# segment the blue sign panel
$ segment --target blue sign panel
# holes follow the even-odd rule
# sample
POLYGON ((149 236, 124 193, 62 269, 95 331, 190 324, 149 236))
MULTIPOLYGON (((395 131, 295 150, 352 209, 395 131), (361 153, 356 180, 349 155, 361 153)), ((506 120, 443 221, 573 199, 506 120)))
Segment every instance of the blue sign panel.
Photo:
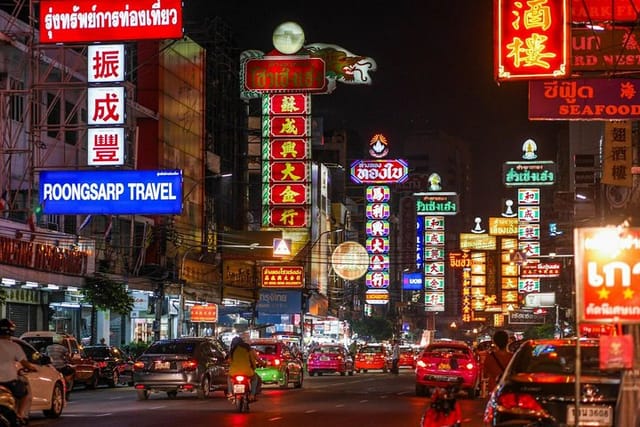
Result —
POLYGON ((281 290, 270 290, 260 289, 260 297, 257 303, 256 308, 257 312, 261 313, 278 314, 287 314, 300 313, 302 309, 302 295, 301 291, 281 290))
POLYGON ((88 170, 82 171, 68 170, 66 171, 44 171, 40 173, 39 199, 44 213, 50 214, 182 214, 182 170, 88 170))
POLYGON ((402 281, 402 290, 420 291, 423 287, 422 272, 403 272, 402 281))

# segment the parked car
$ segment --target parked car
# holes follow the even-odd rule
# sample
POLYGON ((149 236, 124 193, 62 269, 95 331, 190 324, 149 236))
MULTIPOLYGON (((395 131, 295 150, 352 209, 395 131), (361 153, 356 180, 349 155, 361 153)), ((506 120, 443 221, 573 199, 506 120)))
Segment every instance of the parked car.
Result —
POLYGON ((366 373, 370 370, 381 370, 385 373, 389 371, 391 367, 391 363, 390 354, 386 346, 383 344, 371 343, 373 344, 366 344, 358 349, 354 362, 354 368, 359 374, 361 371, 366 373))
POLYGON ((353 360, 347 349, 343 345, 337 344, 321 344, 313 349, 308 356, 307 361, 307 370, 310 376, 317 374, 322 375, 325 373, 338 373, 343 376, 347 374, 351 377, 354 373, 354 365, 353 360))
POLYGON ((256 351, 258 359, 258 367, 255 372, 260 378, 263 384, 276 384, 281 388, 288 388, 289 383, 293 383, 295 388, 302 388, 304 377, 304 369, 303 362, 300 355, 293 354, 288 344, 282 340, 274 339, 255 339, 248 342, 251 347, 256 351))
POLYGON ((399 347, 399 359, 398 366, 399 368, 404 367, 408 367, 414 369, 416 365, 416 357, 415 350, 409 345, 403 345, 399 347))
POLYGON ((160 392, 166 392, 169 398, 175 398, 179 392, 194 393, 201 399, 209 397, 212 392, 219 390, 226 391, 227 387, 227 375, 229 366, 226 357, 226 351, 222 343, 214 339, 202 337, 188 337, 182 338, 158 340, 150 345, 134 363, 133 381, 139 401, 148 399, 151 393, 160 392))
POLYGON ((433 389, 455 385, 460 389, 466 391, 469 397, 476 397, 478 394, 481 374, 478 360, 472 348, 466 342, 453 340, 432 341, 416 359, 415 381, 416 395, 420 396, 429 395, 433 389))
POLYGON ((91 359, 86 357, 83 347, 80 345, 74 336, 64 333, 60 333, 52 331, 30 331, 24 333, 20 338, 33 346, 38 351, 42 354, 46 354, 46 348, 55 342, 61 344, 67 349, 67 353, 69 360, 69 365, 75 369, 72 382, 67 386, 70 391, 75 385, 84 384, 86 388, 93 389, 98 386, 100 369, 97 363, 91 359))
MULTIPOLYGON (((485 424, 492 426, 521 425, 575 425, 576 387, 575 381, 576 363, 576 338, 568 339, 551 339, 529 340, 520 345, 488 400, 484 415, 485 424)), ((599 339, 581 339, 579 344, 580 348, 580 370, 579 391, 580 425, 609 426, 620 425, 615 419, 615 407, 621 382, 621 371, 601 370, 599 358, 599 339)))
POLYGON ((123 353, 121 349, 115 346, 99 345, 94 346, 86 346, 84 349, 86 356, 96 362, 99 368, 99 382, 106 384, 110 387, 115 387, 119 384, 133 385, 133 361, 123 353))
POLYGON ((12 338, 12 340, 21 346, 28 360, 38 366, 38 372, 28 372, 24 373, 30 385, 32 396, 31 411, 42 411, 45 417, 52 418, 60 417, 66 404, 65 397, 65 383, 64 378, 60 372, 51 365, 51 361, 49 357, 39 352, 31 345, 25 341, 17 338, 12 338))

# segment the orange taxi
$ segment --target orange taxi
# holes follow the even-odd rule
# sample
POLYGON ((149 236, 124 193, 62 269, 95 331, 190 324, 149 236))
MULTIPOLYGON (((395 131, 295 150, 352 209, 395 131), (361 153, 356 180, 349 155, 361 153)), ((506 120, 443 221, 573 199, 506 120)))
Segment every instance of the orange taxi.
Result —
POLYGON ((366 372, 369 370, 381 370, 386 373, 391 369, 391 363, 390 354, 387 348, 384 344, 366 344, 357 351, 355 358, 354 367, 357 373, 366 372))

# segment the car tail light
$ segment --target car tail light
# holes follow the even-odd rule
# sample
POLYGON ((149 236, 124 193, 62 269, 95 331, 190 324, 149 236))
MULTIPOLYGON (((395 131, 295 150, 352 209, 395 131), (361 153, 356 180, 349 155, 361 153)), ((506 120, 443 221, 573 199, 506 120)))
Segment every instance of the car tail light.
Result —
POLYGON ((475 364, 472 362, 467 362, 464 366, 469 370, 473 370, 475 368, 475 364))
POLYGON ((240 375, 238 375, 234 377, 235 382, 241 383, 244 382, 245 379, 244 376, 240 375))
POLYGON ((133 369, 136 370, 140 370, 144 369, 145 366, 144 362, 140 361, 136 361, 133 365, 133 369))
POLYGON ((427 366, 427 365, 423 360, 419 360, 418 362, 417 360, 417 366, 421 368, 426 368, 427 366))
POLYGON ((276 357, 273 361, 273 365, 275 366, 279 366, 281 364, 281 360, 277 358, 276 357))
POLYGON ((185 371, 191 371, 196 370, 198 363, 196 360, 188 360, 182 362, 182 369, 185 371))
POLYGON ((336 359, 340 361, 343 360, 343 356, 339 355, 338 356, 337 354, 336 359))
POLYGON ((99 362, 97 362, 97 367, 103 369, 101 368, 106 368, 107 366, 107 362, 103 361, 99 362))
POLYGON ((522 410, 532 411, 536 412, 544 410, 538 402, 532 395, 523 393, 505 393, 497 397, 498 404, 503 407, 507 410, 511 410, 515 409, 522 410))

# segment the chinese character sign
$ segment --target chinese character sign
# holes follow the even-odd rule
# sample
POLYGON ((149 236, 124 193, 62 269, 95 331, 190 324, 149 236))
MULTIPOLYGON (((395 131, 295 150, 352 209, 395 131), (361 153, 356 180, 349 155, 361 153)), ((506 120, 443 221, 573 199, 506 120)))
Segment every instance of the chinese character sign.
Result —
POLYGON ((87 96, 88 100, 88 125, 115 125, 124 123, 124 112, 125 104, 124 87, 89 87, 87 96))
POLYGON ((124 45, 89 45, 87 50, 88 68, 88 76, 87 78, 89 83, 103 83, 120 82, 124 81, 125 74, 124 49, 124 45))
POLYGON ((495 32, 495 55, 497 80, 504 81, 520 79, 555 78, 568 76, 570 71, 569 44, 570 37, 569 14, 569 0, 495 0, 494 4, 495 32))
POLYGON ((87 132, 88 140, 87 146, 88 150, 88 165, 95 166, 115 166, 124 164, 124 128, 88 128, 87 132))
POLYGON ((632 128, 631 121, 607 121, 605 123, 602 178, 601 183, 606 184, 628 187, 632 187, 632 176, 631 172, 633 152, 632 149, 632 128))

